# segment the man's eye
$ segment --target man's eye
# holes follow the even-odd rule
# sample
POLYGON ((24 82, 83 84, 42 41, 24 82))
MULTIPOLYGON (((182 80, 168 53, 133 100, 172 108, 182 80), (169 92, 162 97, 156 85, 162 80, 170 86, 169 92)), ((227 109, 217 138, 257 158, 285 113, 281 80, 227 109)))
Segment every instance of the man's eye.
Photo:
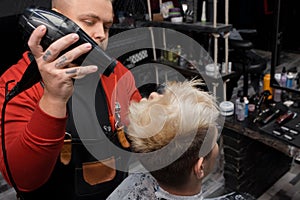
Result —
POLYGON ((85 20, 84 22, 87 26, 91 26, 94 25, 94 22, 89 20, 85 20))

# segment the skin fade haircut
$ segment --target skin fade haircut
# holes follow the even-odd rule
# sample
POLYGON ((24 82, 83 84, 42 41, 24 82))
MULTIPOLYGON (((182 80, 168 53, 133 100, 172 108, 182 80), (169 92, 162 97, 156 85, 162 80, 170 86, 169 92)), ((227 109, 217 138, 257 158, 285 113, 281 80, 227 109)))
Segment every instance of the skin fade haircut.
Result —
POLYGON ((145 168, 150 171, 153 176, 160 182, 168 185, 175 186, 181 185, 188 181, 189 174, 199 157, 209 158, 210 153, 216 143, 216 139, 211 140, 207 151, 204 155, 198 155, 204 142, 206 135, 212 135, 213 137, 217 135, 216 122, 219 115, 219 110, 214 97, 207 92, 201 91, 196 87, 201 85, 200 80, 192 80, 179 83, 172 82, 167 84, 164 93, 160 98, 134 103, 130 108, 129 114, 130 124, 128 128, 129 137, 132 143, 132 148, 134 152, 143 153, 154 153, 150 156, 141 156, 141 161, 145 168), (151 166, 158 166, 179 152, 180 156, 174 161, 170 161, 171 164, 164 166, 160 169, 155 170, 151 170, 151 166), (166 153, 161 153, 159 150, 167 148, 166 153))

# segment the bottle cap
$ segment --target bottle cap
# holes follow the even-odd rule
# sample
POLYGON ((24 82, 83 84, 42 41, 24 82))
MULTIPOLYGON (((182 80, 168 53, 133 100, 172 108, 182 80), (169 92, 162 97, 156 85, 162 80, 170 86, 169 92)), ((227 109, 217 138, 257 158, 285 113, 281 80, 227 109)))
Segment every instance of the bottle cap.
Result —
POLYGON ((221 102, 219 106, 220 106, 221 115, 224 116, 230 116, 234 114, 234 104, 232 102, 228 101, 224 101, 222 102, 221 102))

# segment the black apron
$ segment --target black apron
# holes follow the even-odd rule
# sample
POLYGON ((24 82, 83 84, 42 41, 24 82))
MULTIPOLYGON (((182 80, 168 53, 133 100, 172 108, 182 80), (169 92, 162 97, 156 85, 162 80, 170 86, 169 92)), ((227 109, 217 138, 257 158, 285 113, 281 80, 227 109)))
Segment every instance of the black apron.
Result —
MULTIPOLYGON (((68 103, 68 113, 69 115, 67 123, 66 132, 72 135, 72 150, 70 163, 66 165, 61 163, 60 159, 58 158, 55 168, 47 182, 37 190, 30 192, 22 192, 21 194, 25 200, 45 199, 58 200, 96 200, 106 199, 109 195, 127 176, 127 172, 120 171, 116 170, 116 174, 112 180, 98 184, 91 185, 85 181, 83 173, 83 163, 87 163, 97 161, 97 159, 92 156, 85 147, 79 137, 75 127, 72 112, 71 98, 68 103)), ((101 81, 99 81, 96 94, 97 103, 95 108, 98 114, 97 116, 100 126, 111 126, 109 120, 107 103, 101 81)), ((121 147, 115 132, 103 130, 106 136, 115 144, 121 147)), ((124 166, 128 165, 128 160, 121 157, 115 158, 116 166, 120 165, 124 166)), ((103 141, 96 141, 96 142, 103 143, 103 141)), ((110 158, 110 155, 106 156, 110 158)))

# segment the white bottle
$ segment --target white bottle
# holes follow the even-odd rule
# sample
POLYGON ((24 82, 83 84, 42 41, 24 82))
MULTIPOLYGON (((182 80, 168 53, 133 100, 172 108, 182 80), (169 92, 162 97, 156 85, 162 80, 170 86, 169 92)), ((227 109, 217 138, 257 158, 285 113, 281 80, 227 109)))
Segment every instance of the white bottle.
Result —
POLYGON ((231 73, 232 69, 232 62, 228 62, 228 73, 231 73))
POLYGON ((287 79, 287 74, 286 69, 287 68, 283 67, 281 75, 280 84, 280 86, 285 87, 286 87, 287 79))
POLYGON ((236 115, 236 119, 239 121, 244 121, 245 117, 245 104, 244 99, 245 98, 241 97, 237 99, 236 102, 235 108, 237 109, 235 109, 236 115))

